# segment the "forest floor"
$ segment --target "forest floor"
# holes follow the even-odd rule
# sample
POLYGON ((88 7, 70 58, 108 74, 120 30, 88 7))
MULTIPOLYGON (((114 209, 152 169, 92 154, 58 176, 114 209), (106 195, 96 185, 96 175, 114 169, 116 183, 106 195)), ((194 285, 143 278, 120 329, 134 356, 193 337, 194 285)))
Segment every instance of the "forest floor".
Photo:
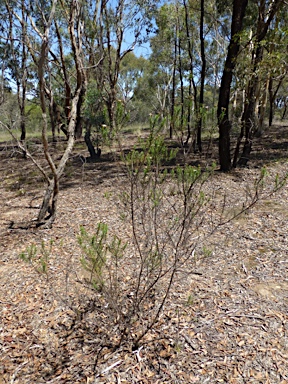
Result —
MULTIPOLYGON (((121 222, 119 193, 127 188, 126 177, 117 163, 104 150, 102 160, 96 163, 83 163, 83 156, 88 155, 82 145, 77 145, 68 164, 61 185, 57 218, 52 228, 14 229, 12 223, 32 219, 37 215, 45 184, 31 162, 23 160, 12 143, 2 143, 0 149, 0 310, 0 384, 53 383, 226 383, 288 383, 288 185, 271 195, 276 175, 281 179, 288 173, 288 126, 274 126, 268 134, 255 141, 249 167, 235 170, 228 174, 214 173, 205 184, 205 194, 218 190, 219 208, 215 201, 215 210, 219 209, 224 194, 226 207, 233 215, 247 201, 262 167, 266 166, 268 174, 257 203, 204 239, 197 249, 191 273, 182 272, 176 280, 159 320, 136 351, 124 345, 116 349, 111 346, 116 323, 107 329, 102 312, 94 308, 89 309, 81 316, 74 310, 93 293, 80 285, 82 269, 79 261, 81 254, 77 240, 80 224, 93 233, 100 221, 107 223, 111 231, 124 238, 131 238, 131 228, 121 222), (42 243, 49 255, 48 275, 42 274, 19 258, 20 253, 33 244, 37 245, 40 254, 45 254, 42 243), (49 249, 50 240, 54 245, 49 249)), ((191 163, 201 163, 207 160, 192 154, 191 163)), ((209 155, 217 157, 216 142, 209 155)), ((41 154, 41 149, 35 144, 31 151, 41 154)), ((59 142, 55 154, 61 146, 59 142)))

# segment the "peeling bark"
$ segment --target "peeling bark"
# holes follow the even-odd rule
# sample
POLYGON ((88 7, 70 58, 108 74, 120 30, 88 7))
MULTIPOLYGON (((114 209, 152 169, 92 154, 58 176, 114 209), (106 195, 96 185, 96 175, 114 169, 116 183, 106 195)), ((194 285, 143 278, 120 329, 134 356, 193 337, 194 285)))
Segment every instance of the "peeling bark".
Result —
POLYGON ((69 122, 67 130, 68 141, 64 152, 59 162, 58 166, 56 166, 49 151, 49 147, 47 137, 47 121, 45 91, 44 70, 47 58, 49 42, 49 30, 54 16, 57 0, 54 0, 48 23, 47 23, 42 40, 41 52, 38 67, 39 80, 40 98, 43 122, 42 133, 42 141, 45 157, 52 173, 52 178, 47 178, 48 183, 37 219, 37 226, 43 225, 47 226, 51 226, 55 220, 59 190, 59 183, 69 157, 74 145, 75 139, 75 129, 79 112, 83 99, 80 95, 84 95, 86 88, 86 78, 81 59, 81 47, 80 38, 76 39, 75 32, 75 25, 78 9, 76 0, 72 2, 70 9, 69 32, 76 69, 77 78, 77 82, 74 95, 71 99, 71 108, 69 118, 69 122))

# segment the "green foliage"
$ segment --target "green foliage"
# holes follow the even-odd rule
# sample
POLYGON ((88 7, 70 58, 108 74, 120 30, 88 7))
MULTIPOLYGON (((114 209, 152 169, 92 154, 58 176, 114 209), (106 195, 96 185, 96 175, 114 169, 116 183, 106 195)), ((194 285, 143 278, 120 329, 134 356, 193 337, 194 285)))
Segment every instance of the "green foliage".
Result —
POLYGON ((190 166, 189 165, 185 167, 178 166, 174 169, 172 171, 172 176, 174 176, 177 181, 178 185, 185 186, 183 190, 187 190, 192 183, 193 185, 196 181, 201 175, 201 169, 200 167, 196 167, 190 166))
POLYGON ((190 306, 194 305, 195 299, 195 298, 193 294, 189 294, 188 296, 186 305, 189 306, 190 306))
POLYGON ((130 119, 130 116, 122 100, 118 100, 116 101, 115 116, 115 122, 117 133, 119 133, 123 127, 127 125, 130 119))
POLYGON ((15 126, 15 121, 16 123, 19 119, 20 115, 17 100, 17 96, 14 94, 10 92, 5 92, 3 96, 3 101, 0 106, 1 120, 2 122, 10 127, 15 126))
MULTIPOLYGON (((137 57, 133 52, 129 52, 129 53, 125 55, 121 62, 118 82, 119 94, 125 105, 126 112, 132 122, 136 121, 140 122, 140 115, 144 113, 143 109, 145 109, 145 103, 140 100, 135 100, 135 91, 139 84, 143 78, 147 65, 147 61, 143 56, 137 57)), ((145 116, 144 121, 151 110, 151 109, 147 111, 145 116)))
MULTIPOLYGON (((130 290, 135 298, 134 305, 138 310, 138 314, 143 320, 143 329, 134 341, 135 345, 145 336, 158 320, 169 292, 176 278, 175 274, 182 265, 188 270, 195 261, 195 249, 196 243, 193 239, 193 234, 203 220, 201 216, 210 200, 203 190, 203 186, 214 170, 214 164, 210 169, 206 170, 188 165, 180 166, 175 166, 174 162, 177 154, 177 149, 169 148, 164 138, 163 132, 165 123, 158 116, 150 118, 150 132, 146 139, 139 140, 134 149, 123 156, 130 185, 122 194, 122 198, 124 209, 121 218, 133 227, 131 243, 135 245, 134 252, 135 256, 134 267, 136 279, 130 290), (155 299, 152 310, 149 296, 154 296, 153 291, 157 291, 159 296, 155 299), (146 320, 147 308, 150 308, 150 320, 146 320)), ((130 312, 133 313, 133 305, 130 312)))
POLYGON ((51 240, 47 245, 43 239, 40 246, 40 250, 34 243, 30 246, 24 251, 19 255, 20 259, 32 265, 38 273, 43 274, 47 277, 48 271, 48 264, 54 242, 51 240))
POLYGON ((213 253, 211 249, 210 249, 205 246, 204 246, 202 250, 203 254, 205 258, 210 257, 212 254, 213 253))
MULTIPOLYGON (((160 117, 157 115, 150 118, 150 132, 148 138, 144 139, 139 139, 133 150, 123 156, 127 169, 131 175, 143 172, 143 181, 149 176, 151 176, 150 172, 155 171, 159 173, 161 166, 168 164, 175 159, 178 150, 168 148, 165 142, 164 135, 162 134, 165 121, 160 122, 160 117)), ((165 177, 165 171, 163 175, 165 177)))
POLYGON ((95 234, 90 235, 83 226, 80 229, 80 234, 78 237, 78 242, 81 248, 83 254, 81 258, 81 263, 84 269, 89 272, 89 283, 95 290, 100 291, 104 289, 109 290, 108 282, 109 280, 114 289, 117 282, 114 278, 111 283, 112 270, 117 274, 117 269, 119 261, 123 258, 127 243, 123 243, 119 237, 113 236, 111 240, 108 236, 108 226, 104 223, 99 223, 95 234), (105 276, 105 272, 108 268, 110 279, 105 276))
POLYGON ((37 248, 35 244, 30 245, 32 246, 27 247, 26 251, 21 252, 21 254, 19 256, 22 260, 28 263, 32 263, 31 262, 36 259, 35 258, 37 254, 37 248))
POLYGON ((41 107, 37 104, 29 102, 25 109, 26 120, 26 124, 27 132, 39 132, 41 131, 42 117, 42 112, 41 107))
POLYGON ((265 181, 269 173, 266 167, 262 167, 260 173, 259 177, 255 182, 255 189, 257 192, 257 194, 262 190, 265 184, 265 181))
POLYGON ((83 107, 83 115, 87 121, 88 119, 90 124, 95 127, 99 126, 102 124, 106 123, 105 119, 105 115, 103 103, 102 99, 101 94, 97 86, 97 82, 93 80, 88 84, 85 96, 85 99, 83 107))

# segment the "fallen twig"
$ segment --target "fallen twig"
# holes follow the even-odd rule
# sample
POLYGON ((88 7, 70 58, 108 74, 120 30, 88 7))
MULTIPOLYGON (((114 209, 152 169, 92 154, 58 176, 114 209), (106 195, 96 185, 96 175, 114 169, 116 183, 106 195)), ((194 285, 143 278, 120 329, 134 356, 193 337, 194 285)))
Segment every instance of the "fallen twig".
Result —
MULTIPOLYGON (((108 372, 116 366, 121 364, 123 361, 124 360, 119 360, 117 361, 110 366, 106 368, 98 374, 97 374, 95 378, 97 378, 102 375, 108 372)), ((96 380, 95 383, 96 384, 96 380)))

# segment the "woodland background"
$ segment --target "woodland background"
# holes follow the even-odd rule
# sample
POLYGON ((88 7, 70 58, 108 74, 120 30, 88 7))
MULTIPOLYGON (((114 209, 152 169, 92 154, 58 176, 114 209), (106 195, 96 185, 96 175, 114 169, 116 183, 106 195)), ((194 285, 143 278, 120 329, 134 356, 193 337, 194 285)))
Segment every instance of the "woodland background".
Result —
POLYGON ((0 43, 0 177, 1 181, 0 250, 1 319, 0 326, 0 383, 288 383, 288 362, 287 201, 287 45, 287 2, 279 0, 188 1, 86 0, 57 1, 1 0, 0 43))

